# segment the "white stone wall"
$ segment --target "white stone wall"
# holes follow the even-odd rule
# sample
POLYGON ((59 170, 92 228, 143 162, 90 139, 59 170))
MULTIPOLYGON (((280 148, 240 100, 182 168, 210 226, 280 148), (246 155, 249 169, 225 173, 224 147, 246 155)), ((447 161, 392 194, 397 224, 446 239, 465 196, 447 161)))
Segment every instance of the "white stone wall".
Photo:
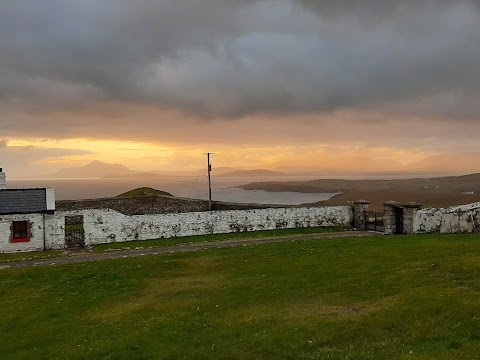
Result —
POLYGON ((449 208, 431 209, 423 209, 415 211, 413 225, 414 233, 455 233, 476 232, 480 232, 480 203, 472 203, 474 204, 463 205, 449 208))
POLYGON ((337 207, 264 209, 254 210, 203 212, 171 214, 145 215, 127 216, 109 209, 97 210, 87 210, 75 212, 75 214, 84 216, 85 245, 114 242, 118 242, 199 235, 222 233, 268 230, 279 228, 292 228, 330 226, 351 226, 353 214, 351 207, 345 206, 337 207))
POLYGON ((53 214, 0 215, 0 252, 35 251, 42 251, 45 245, 48 250, 65 248, 65 216, 84 215, 85 244, 89 245, 113 242, 118 242, 210 234, 268 230, 279 228, 295 228, 329 226, 351 226, 353 215, 351 207, 345 206, 338 207, 304 208, 288 208, 232 211, 199 212, 189 213, 127 216, 109 209, 60 212, 53 214), (29 221, 31 225, 31 237, 29 242, 23 243, 10 243, 12 221, 29 221))
POLYGON ((43 241, 43 214, 31 214, 29 215, 0 215, 0 252, 34 251, 43 250, 44 246, 43 241), (11 227, 13 221, 30 221, 30 241, 23 243, 11 243, 11 227))
POLYGON ((65 248, 65 218, 63 214, 59 214, 55 213, 54 215, 47 214, 45 215, 46 237, 46 248, 50 250, 60 250, 65 248))

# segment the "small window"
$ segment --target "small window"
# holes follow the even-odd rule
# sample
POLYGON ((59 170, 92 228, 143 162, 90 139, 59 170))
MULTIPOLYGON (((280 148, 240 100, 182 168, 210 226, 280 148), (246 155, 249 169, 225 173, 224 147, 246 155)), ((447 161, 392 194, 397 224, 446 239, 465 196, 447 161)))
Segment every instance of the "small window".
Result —
POLYGON ((12 224, 12 238, 11 242, 28 242, 30 241, 29 230, 28 232, 29 225, 28 221, 14 221, 12 224))

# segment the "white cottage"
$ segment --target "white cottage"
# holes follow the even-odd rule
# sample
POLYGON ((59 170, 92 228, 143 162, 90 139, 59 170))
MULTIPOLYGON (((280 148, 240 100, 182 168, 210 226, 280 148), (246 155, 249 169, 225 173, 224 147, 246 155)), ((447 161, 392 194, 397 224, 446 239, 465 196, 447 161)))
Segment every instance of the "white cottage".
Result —
POLYGON ((50 247, 46 240, 51 236, 53 228, 57 229, 59 225, 54 217, 55 207, 55 202, 54 189, 49 187, 45 188, 11 189, 6 187, 5 175, 0 167, 0 252, 35 251, 41 251, 50 247))

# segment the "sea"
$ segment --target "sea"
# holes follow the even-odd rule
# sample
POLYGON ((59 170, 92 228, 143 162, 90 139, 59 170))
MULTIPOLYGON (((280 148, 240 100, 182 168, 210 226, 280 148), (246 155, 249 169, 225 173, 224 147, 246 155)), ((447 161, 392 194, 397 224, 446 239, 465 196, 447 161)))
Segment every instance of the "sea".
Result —
MULTIPOLYGON (((208 180, 206 176, 192 177, 184 176, 182 177, 169 177, 142 179, 110 179, 102 178, 80 179, 17 179, 7 180, 7 186, 11 188, 33 188, 50 186, 55 188, 56 199, 63 200, 94 199, 98 198, 113 197, 127 191, 140 187, 149 187, 168 192, 175 196, 180 197, 200 199, 208 199, 208 180)), ((278 182, 295 181, 305 181, 323 178, 332 178, 332 176, 323 176, 313 175, 295 176, 258 177, 253 178, 243 177, 212 177, 212 200, 239 203, 251 203, 281 205, 297 205, 316 202, 330 199, 339 193, 310 193, 288 192, 272 192, 257 190, 245 190, 235 187, 252 182, 274 181, 278 182)), ((431 175, 410 175, 376 175, 364 176, 360 175, 340 176, 345 179, 392 179, 422 177, 431 177, 431 175)))
MULTIPOLYGON (((82 179, 19 179, 7 180, 7 187, 12 188, 25 188, 54 187, 56 200, 71 200, 113 197, 127 191, 140 187, 149 187, 168 192, 175 196, 180 197, 199 199, 208 199, 208 179, 204 177, 167 177, 163 178, 137 179, 106 179, 102 178, 82 179)), ((297 205, 327 200, 338 193, 308 193, 286 192, 272 192, 257 190, 245 190, 235 187, 246 183, 266 181, 305 181, 314 179, 319 177, 295 176, 265 177, 252 179, 243 177, 224 177, 212 178, 212 200, 239 203, 251 203, 279 205, 297 205)))

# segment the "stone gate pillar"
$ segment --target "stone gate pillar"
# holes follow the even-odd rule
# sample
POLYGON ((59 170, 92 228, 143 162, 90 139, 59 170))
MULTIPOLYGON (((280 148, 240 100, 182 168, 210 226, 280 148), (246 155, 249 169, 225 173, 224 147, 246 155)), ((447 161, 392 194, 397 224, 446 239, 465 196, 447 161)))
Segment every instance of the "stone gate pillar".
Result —
POLYGON ((388 202, 384 203, 384 224, 385 228, 384 233, 387 234, 413 234, 413 221, 414 215, 416 210, 422 207, 422 205, 414 202, 404 204, 393 201, 388 202), (401 226, 401 229, 396 227, 401 226))
POLYGON ((395 209, 401 207, 401 204, 395 201, 389 201, 384 203, 384 234, 391 235, 396 233, 397 232, 396 225, 396 213, 395 209))
POLYGON ((370 202, 365 200, 357 200, 359 201, 354 201, 353 212, 353 227, 358 229, 360 230, 364 230, 365 228, 365 213, 369 211, 370 202))
POLYGON ((402 205, 403 209, 403 233, 406 234, 412 234, 414 233, 413 228, 413 222, 414 214, 416 210, 421 208, 422 206, 423 205, 413 202, 409 202, 411 203, 404 204, 402 205))

